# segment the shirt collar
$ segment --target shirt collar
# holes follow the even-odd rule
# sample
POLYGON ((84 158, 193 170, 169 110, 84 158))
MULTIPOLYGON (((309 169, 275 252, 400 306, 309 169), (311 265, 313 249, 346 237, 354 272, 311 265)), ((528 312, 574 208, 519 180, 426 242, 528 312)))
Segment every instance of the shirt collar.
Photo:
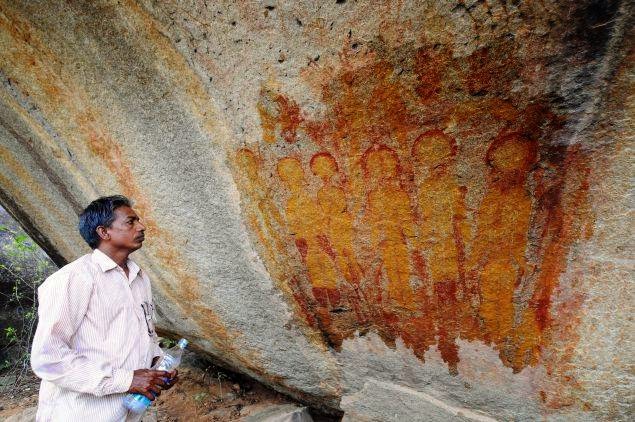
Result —
POLYGON ((103 272, 105 272, 115 268, 118 266, 113 260, 104 253, 98 249, 94 249, 92 255, 93 261, 97 263, 103 272))
POLYGON ((129 259, 128 258, 127 264, 129 272, 129 280, 131 281, 135 279, 137 275, 140 271, 140 267, 133 261, 129 259))
MULTIPOLYGON (((106 272, 113 269, 119 266, 109 257, 104 253, 98 249, 94 249, 92 256, 94 262, 96 262, 103 272, 106 272)), ((127 259, 127 264, 129 272, 129 280, 134 280, 137 275, 140 271, 140 267, 136 263, 130 259, 127 259)))

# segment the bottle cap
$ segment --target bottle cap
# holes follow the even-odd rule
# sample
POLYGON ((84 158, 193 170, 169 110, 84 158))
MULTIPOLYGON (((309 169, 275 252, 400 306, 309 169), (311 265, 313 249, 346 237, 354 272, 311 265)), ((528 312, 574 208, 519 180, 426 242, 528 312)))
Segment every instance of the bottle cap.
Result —
POLYGON ((188 344, 188 340, 187 340, 184 338, 183 338, 178 341, 178 347, 182 348, 180 349, 185 349, 188 344))

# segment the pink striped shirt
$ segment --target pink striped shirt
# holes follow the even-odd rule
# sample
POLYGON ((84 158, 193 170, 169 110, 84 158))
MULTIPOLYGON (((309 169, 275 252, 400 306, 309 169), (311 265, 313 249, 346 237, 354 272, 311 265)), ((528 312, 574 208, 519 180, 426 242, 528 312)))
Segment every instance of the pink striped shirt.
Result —
POLYGON ((128 260, 129 275, 104 253, 97 249, 91 254, 85 255, 52 274, 39 288, 39 320, 32 347, 31 364, 36 375, 42 379, 36 421, 123 421, 128 415, 121 401, 131 384, 134 369, 149 368, 153 357, 161 355, 153 321, 153 309, 150 280, 135 262, 128 260))

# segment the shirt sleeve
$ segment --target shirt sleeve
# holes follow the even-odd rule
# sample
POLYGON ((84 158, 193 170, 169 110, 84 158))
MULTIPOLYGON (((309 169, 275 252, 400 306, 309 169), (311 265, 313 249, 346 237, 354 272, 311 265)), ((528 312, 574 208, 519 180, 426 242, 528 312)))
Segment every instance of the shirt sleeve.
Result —
POLYGON ((42 379, 69 390, 101 396, 126 392, 131 385, 134 371, 122 369, 113 368, 110 363, 91 360, 72 348, 72 339, 87 312, 93 289, 93 281, 85 275, 72 274, 50 278, 38 289, 39 299, 38 315, 39 320, 32 346, 31 363, 34 373, 42 379))

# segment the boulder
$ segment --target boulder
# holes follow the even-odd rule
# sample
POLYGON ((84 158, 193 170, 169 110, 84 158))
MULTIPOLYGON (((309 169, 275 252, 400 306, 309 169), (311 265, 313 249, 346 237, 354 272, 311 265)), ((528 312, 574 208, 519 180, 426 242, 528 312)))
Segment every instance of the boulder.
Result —
POLYGON ((89 251, 76 230, 77 213, 97 196, 118 193, 130 196, 148 229, 144 248, 133 255, 153 280, 161 331, 189 338, 193 348, 306 403, 334 413, 344 411, 351 420, 546 419, 627 419, 632 403, 632 295, 630 145, 633 129, 633 13, 631 1, 506 1, 158 2, 149 0, 66 2, 0 0, 0 201, 60 266, 89 251))

